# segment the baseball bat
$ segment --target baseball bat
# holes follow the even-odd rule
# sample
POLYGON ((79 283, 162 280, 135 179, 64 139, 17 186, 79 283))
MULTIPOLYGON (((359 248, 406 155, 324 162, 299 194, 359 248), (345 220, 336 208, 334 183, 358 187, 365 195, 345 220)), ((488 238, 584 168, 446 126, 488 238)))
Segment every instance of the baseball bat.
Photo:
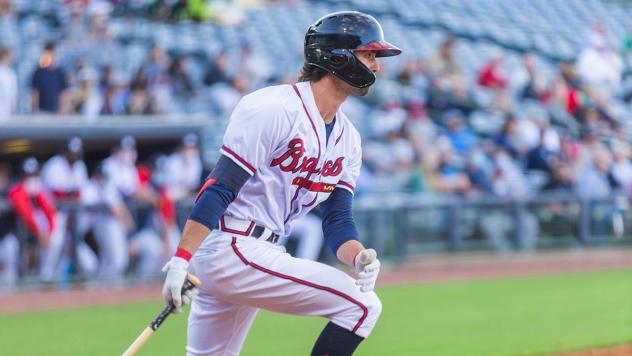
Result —
MULTIPOLYGON (((122 355, 125 356, 131 356, 135 355, 146 342, 160 326, 168 316, 172 313, 175 308, 176 307, 172 304, 165 307, 158 315, 143 331, 126 350, 122 355)), ((183 285, 181 293, 183 293, 192 289, 200 286, 201 282, 195 275, 188 274, 187 279, 183 285)))

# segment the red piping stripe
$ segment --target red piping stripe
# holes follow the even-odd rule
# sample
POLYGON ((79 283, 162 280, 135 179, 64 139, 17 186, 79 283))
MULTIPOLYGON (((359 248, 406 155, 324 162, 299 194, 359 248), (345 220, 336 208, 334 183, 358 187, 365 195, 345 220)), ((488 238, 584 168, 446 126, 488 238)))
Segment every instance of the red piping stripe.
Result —
POLYGON ((354 327, 352 331, 354 333, 356 332, 368 315, 368 310, 365 305, 353 298, 341 292, 334 289, 316 284, 294 277, 272 271, 249 261, 241 254, 236 245, 236 237, 233 237, 231 245, 233 250, 243 263, 265 273, 267 273, 277 277, 295 282, 310 287, 328 292, 343 298, 346 300, 355 304, 361 308, 363 312, 362 316, 354 327))
POLYGON ((336 139, 335 144, 336 145, 340 140, 341 139, 344 132, 344 127, 343 125, 342 130, 338 138, 336 139))
POLYGON ((212 178, 208 179, 206 181, 199 191, 195 198, 194 203, 198 203, 197 202, 206 189, 212 185, 216 182, 216 179, 212 178))
POLYGON ((243 159, 233 151, 224 145, 222 145, 222 149, 232 156, 249 169, 250 169, 253 174, 257 171, 256 170, 253 166, 243 159))
POLYGON ((354 187, 350 184, 346 182, 342 181, 339 181, 338 184, 342 185, 350 189, 352 190, 350 191, 354 191, 354 187))
POLYGON ((224 218, 223 214, 220 218, 220 226, 222 231, 226 232, 240 235, 245 236, 250 236, 251 232, 255 225, 254 221, 252 221, 246 231, 240 231, 228 228, 225 224, 224 218))

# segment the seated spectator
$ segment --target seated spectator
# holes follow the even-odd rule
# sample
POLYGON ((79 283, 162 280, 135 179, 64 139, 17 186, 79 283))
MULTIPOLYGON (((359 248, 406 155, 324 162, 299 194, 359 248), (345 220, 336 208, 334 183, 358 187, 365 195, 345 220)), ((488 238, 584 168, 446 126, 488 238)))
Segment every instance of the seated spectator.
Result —
POLYGON ((519 154, 519 149, 517 140, 518 128, 517 121, 513 115, 507 115, 500 133, 497 134, 494 139, 494 144, 499 148, 504 150, 508 153, 514 158, 517 158, 519 154))
POLYGON ((439 79, 445 79, 450 82, 457 76, 461 76, 461 72, 454 54, 454 49, 456 42, 456 38, 452 36, 448 36, 443 42, 438 52, 431 57, 428 61, 430 75, 439 79))
POLYGON ((61 108, 63 107, 62 103, 65 99, 66 91, 68 87, 68 81, 65 73, 62 68, 57 66, 54 52, 55 46, 52 42, 48 42, 45 46, 43 54, 40 57, 37 69, 33 72, 31 83, 31 110, 36 113, 38 112, 47 113, 59 113, 61 108))
POLYGON ((577 195, 582 198, 600 198, 609 197, 617 183, 611 175, 611 160, 610 153, 604 149, 596 149, 592 154, 592 164, 586 165, 579 173, 575 185, 574 190, 577 195))
POLYGON ((600 36, 594 36, 590 45, 582 50, 578 56, 576 65, 579 75, 583 82, 590 85, 605 88, 611 90, 620 84, 623 67, 623 62, 620 56, 614 49, 609 47, 604 37, 600 36))
POLYGON ((491 89, 504 89, 507 85, 507 79, 502 69, 502 62, 503 58, 500 52, 494 52, 491 57, 489 61, 483 66, 479 72, 478 79, 478 85, 491 89))
POLYGON ((611 173, 619 188, 626 192, 631 192, 632 186, 632 156, 629 143, 623 142, 615 142, 613 149, 613 154, 614 156, 611 173))
POLYGON ((208 86, 213 85, 217 83, 228 83, 230 79, 228 75, 229 75, 228 61, 228 54, 226 51, 222 51, 214 57, 209 63, 204 76, 203 83, 208 86))
POLYGON ((190 98, 195 92, 194 86, 192 81, 187 71, 187 60, 183 57, 179 56, 174 58, 169 67, 168 72, 169 79, 171 88, 175 96, 183 98, 190 98))
POLYGON ((477 136, 466 126, 463 114, 459 111, 453 110, 444 114, 443 119, 446 129, 446 135, 450 141, 456 153, 464 157, 478 141, 477 136))

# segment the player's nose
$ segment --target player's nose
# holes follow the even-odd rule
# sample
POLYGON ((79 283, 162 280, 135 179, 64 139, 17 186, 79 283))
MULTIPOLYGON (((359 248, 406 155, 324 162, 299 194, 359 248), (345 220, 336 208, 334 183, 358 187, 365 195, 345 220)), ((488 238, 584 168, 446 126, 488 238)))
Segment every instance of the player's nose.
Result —
POLYGON ((372 61, 370 69, 373 73, 377 74, 381 69, 381 67, 378 61, 374 60, 375 61, 372 61))

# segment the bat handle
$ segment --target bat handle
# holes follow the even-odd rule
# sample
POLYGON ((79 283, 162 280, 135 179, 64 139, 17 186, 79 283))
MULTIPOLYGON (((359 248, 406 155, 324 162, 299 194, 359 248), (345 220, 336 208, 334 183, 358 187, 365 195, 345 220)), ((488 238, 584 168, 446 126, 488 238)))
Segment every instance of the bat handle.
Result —
MULTIPOLYGON (((174 311, 175 307, 172 303, 164 308, 158 316, 151 322, 149 326, 153 331, 157 330, 167 317, 174 311)), ((196 276, 189 274, 182 288, 181 293, 182 294, 197 287, 201 284, 199 279, 196 276)))

